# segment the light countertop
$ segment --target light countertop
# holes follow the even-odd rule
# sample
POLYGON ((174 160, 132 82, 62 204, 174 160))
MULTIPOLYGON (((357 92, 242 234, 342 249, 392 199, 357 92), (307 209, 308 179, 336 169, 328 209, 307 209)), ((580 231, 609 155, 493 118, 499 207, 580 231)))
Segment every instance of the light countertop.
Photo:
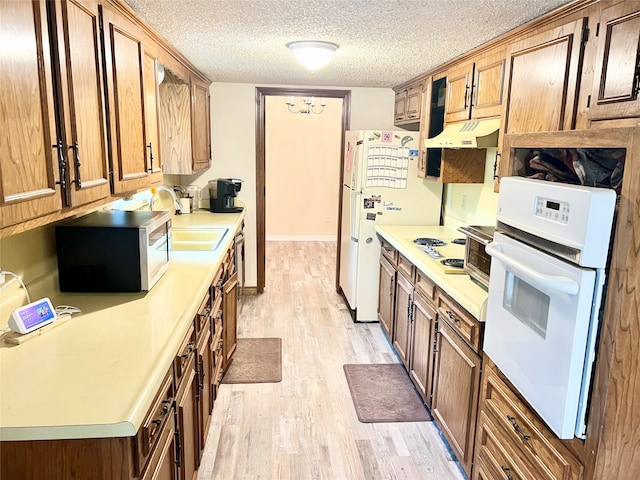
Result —
POLYGON ((22 345, 0 344, 0 440, 121 437, 135 435, 190 326, 204 296, 244 218, 244 213, 215 214, 205 210, 197 210, 190 214, 173 217, 173 226, 182 228, 225 227, 229 230, 215 251, 173 251, 169 269, 149 292, 117 294, 80 294, 59 292, 56 274, 46 277, 33 289, 47 294, 55 305, 72 305, 81 309, 83 313, 73 315, 71 320, 22 345))
MULTIPOLYGON (((386 226, 378 225, 375 230, 424 274, 428 277, 477 319, 481 321, 485 321, 486 313, 487 291, 471 280, 467 274, 446 274, 437 262, 413 243, 414 239, 420 237, 438 238, 447 241, 458 238, 464 238, 463 234, 452 228, 436 226, 386 226)), ((441 253, 452 254, 457 258, 464 258, 465 245, 456 245, 449 243, 441 253)))

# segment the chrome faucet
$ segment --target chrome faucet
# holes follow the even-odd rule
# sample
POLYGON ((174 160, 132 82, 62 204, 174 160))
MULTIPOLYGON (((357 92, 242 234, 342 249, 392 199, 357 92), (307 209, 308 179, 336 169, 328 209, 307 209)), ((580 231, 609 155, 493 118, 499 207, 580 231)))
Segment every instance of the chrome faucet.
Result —
POLYGON ((182 213, 182 206, 173 189, 163 185, 158 186, 150 188, 152 194, 149 203, 149 207, 151 211, 153 211, 153 207, 155 195, 160 193, 158 192, 163 191, 168 192, 171 196, 174 202, 175 210, 175 214, 178 215, 182 213))

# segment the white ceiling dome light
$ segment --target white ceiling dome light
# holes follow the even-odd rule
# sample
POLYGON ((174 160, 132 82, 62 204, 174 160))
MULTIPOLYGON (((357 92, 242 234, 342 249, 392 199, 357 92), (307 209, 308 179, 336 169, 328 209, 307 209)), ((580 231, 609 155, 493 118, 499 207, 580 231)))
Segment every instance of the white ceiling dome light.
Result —
POLYGON ((328 63, 335 52, 338 48, 338 45, 329 42, 319 41, 295 41, 287 44, 287 46, 294 54, 299 62, 300 63, 311 71, 315 71, 323 67, 328 63))

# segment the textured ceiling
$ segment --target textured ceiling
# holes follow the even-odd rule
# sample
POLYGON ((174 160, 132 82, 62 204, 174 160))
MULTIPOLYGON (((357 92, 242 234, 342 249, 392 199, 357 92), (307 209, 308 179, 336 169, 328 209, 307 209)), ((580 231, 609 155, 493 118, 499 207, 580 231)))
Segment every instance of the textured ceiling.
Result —
POLYGON ((544 13, 569 2, 565 0, 125 0, 136 12, 214 82, 287 85, 361 87, 390 87, 400 84, 544 13), (286 47, 286 43, 298 40, 322 40, 337 43, 340 47, 329 65, 314 73, 305 70, 286 47))

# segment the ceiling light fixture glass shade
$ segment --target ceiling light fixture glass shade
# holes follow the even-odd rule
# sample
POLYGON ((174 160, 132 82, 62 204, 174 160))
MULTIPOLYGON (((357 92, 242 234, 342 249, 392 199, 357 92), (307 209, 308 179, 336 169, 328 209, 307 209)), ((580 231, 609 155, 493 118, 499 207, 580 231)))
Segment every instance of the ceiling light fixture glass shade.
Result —
POLYGON ((323 67, 328 63, 335 52, 338 48, 338 45, 329 42, 319 41, 297 41, 286 44, 287 46, 294 54, 299 62, 311 71, 315 71, 323 67))

